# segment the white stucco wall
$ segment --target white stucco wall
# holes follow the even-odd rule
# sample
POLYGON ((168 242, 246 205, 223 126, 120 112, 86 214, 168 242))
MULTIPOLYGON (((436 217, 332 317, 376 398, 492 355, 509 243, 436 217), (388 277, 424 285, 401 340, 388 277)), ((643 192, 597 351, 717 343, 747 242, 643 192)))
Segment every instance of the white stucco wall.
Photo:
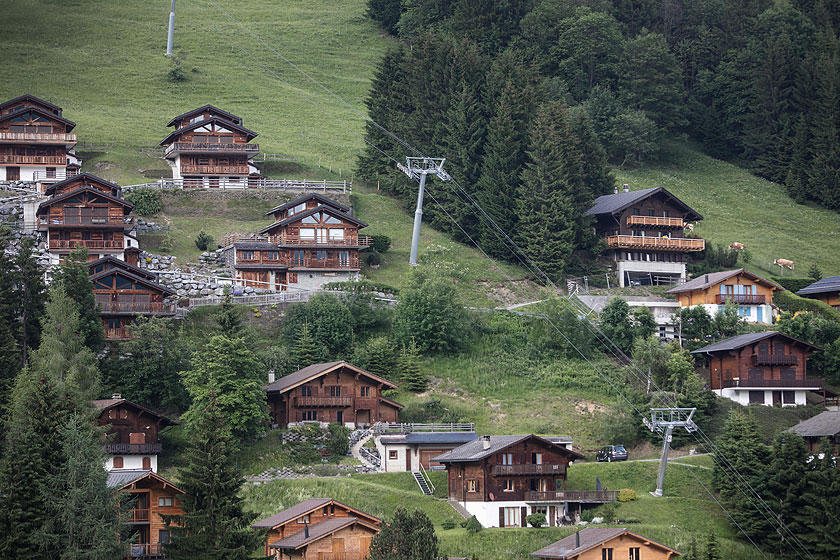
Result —
POLYGON ((143 457, 149 457, 152 463, 150 463, 152 472, 157 472, 157 454, 151 455, 109 455, 105 463, 105 469, 109 471, 118 470, 122 470, 143 469, 142 462, 143 457), (115 457, 123 457, 123 467, 120 469, 115 469, 113 461, 115 457))
POLYGON ((409 453, 409 446, 406 444, 392 444, 384 445, 380 442, 377 441, 377 448, 383 447, 380 451, 380 455, 385 472, 406 472, 406 453, 409 453), (396 451, 398 456, 394 459, 389 459, 389 451, 396 451))
POLYGON ((298 280, 297 283, 289 283, 290 288, 298 288, 308 290, 316 290, 320 289, 321 285, 332 282, 358 281, 359 273, 354 271, 350 272, 341 271, 331 272, 309 271, 297 271, 298 280))
POLYGON ((680 282, 684 282, 686 278, 686 267, 685 263, 674 263, 650 261, 632 261, 618 260, 616 263, 616 273, 621 287, 625 287, 625 272, 653 273, 672 274, 679 275, 680 282))
MULTIPOLYGON (((478 521, 486 528, 499 528, 499 509, 505 507, 514 507, 519 509, 521 518, 521 508, 527 506, 527 512, 526 516, 535 513, 534 506, 523 501, 469 502, 459 502, 470 514, 475 515, 478 521)), ((555 516, 560 517, 564 512, 564 503, 553 504, 555 507, 555 516)), ((560 520, 556 518, 555 523, 560 520)), ((520 519, 521 523, 525 520, 520 519)))
MULTIPOLYGON (((740 316, 748 322, 758 323, 758 308, 762 308, 762 319, 761 323, 770 325, 773 324, 773 307, 768 304, 762 305, 740 305, 738 306, 745 309, 750 313, 740 316)), ((717 312, 720 306, 713 304, 701 304, 713 318, 717 312)))
MULTIPOLYGON (((763 390, 764 400, 763 404, 767 406, 773 406, 773 391, 794 391, 795 399, 795 403, 787 403, 781 402, 782 406, 801 406, 806 404, 806 391, 800 388, 775 388, 763 390)), ((750 391, 758 391, 763 389, 748 389, 726 388, 721 390, 716 391, 720 396, 729 399, 745 406, 750 405, 749 396, 750 391)))

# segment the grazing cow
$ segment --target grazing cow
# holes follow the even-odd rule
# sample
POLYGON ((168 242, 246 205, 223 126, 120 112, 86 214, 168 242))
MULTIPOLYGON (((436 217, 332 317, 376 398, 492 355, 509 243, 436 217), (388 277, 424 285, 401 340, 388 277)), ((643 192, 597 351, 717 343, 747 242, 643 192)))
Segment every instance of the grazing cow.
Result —
POLYGON ((744 244, 740 242, 734 242, 729 245, 729 249, 736 251, 740 251, 744 249, 744 244))
POLYGON ((794 270, 794 261, 786 259, 781 259, 777 258, 774 262, 774 264, 781 267, 785 267, 791 270, 794 270))

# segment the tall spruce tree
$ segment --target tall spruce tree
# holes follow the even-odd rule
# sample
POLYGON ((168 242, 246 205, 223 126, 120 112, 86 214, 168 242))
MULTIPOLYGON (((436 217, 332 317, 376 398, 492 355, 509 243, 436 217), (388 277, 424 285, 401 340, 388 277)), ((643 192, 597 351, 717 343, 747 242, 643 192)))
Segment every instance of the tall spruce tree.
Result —
POLYGON ((244 512, 243 498, 238 494, 243 482, 242 475, 236 470, 235 463, 237 449, 227 422, 227 418, 220 408, 215 391, 211 391, 188 431, 189 445, 184 454, 184 465, 179 471, 180 488, 185 492, 182 508, 185 514, 178 516, 163 516, 171 532, 171 543, 165 547, 166 556, 172 560, 246 560, 261 542, 260 535, 250 528, 250 524, 256 516, 244 512))
POLYGON ((14 379, 21 367, 20 352, 17 339, 18 325, 14 295, 14 270, 12 261, 5 252, 9 242, 5 235, 0 231, 0 418, 4 417, 14 379))
MULTIPOLYGON (((772 458, 768 466, 765 485, 765 496, 777 519, 786 525, 790 532, 796 535, 802 534, 809 527, 801 525, 801 520, 793 518, 794 512, 801 511, 805 505, 803 499, 807 488, 808 454, 804 439, 797 434, 784 432, 776 436, 773 443, 772 458)), ((787 530, 779 534, 775 528, 771 528, 761 539, 770 550, 788 549, 792 546, 787 530)))
POLYGON ((54 276, 54 282, 62 284, 67 294, 77 303, 80 320, 79 326, 83 337, 84 344, 96 354, 104 348, 105 338, 103 324, 93 292, 93 285, 89 278, 87 260, 87 250, 84 246, 72 251, 60 266, 54 276))
POLYGON ((428 379, 421 370, 420 365, 421 354, 413 336, 407 345, 402 348, 398 361, 398 368, 400 373, 400 377, 403 381, 407 389, 416 393, 425 391, 428 383, 428 379))
POLYGON ((30 238, 25 238, 21 240, 19 249, 13 260, 14 278, 14 287, 13 291, 15 306, 15 313, 19 322, 19 328, 18 333, 21 352, 21 366, 25 363, 29 350, 37 347, 40 341, 41 321, 46 303, 46 288, 44 283, 43 272, 34 253, 34 241, 30 238))
POLYGON ((817 558, 824 559, 840 558, 840 518, 837 514, 840 509, 840 472, 837 468, 833 449, 828 440, 823 440, 816 456, 810 458, 808 471, 805 475, 805 483, 800 498, 801 508, 787 513, 791 520, 791 527, 806 549, 817 558))
POLYGON ((382 529, 372 540, 368 558, 372 560, 433 560, 438 557, 438 539, 429 518, 419 509, 410 514, 404 508, 398 508, 389 524, 385 524, 382 529))
POLYGON ((291 355, 292 361, 297 369, 301 369, 307 366, 317 362, 320 354, 313 336, 311 335, 308 323, 304 322, 296 339, 293 346, 291 355))
POLYGON ((242 326, 242 321, 240 312, 234 305, 230 296, 228 293, 214 316, 216 322, 222 335, 232 339, 241 336, 242 326))

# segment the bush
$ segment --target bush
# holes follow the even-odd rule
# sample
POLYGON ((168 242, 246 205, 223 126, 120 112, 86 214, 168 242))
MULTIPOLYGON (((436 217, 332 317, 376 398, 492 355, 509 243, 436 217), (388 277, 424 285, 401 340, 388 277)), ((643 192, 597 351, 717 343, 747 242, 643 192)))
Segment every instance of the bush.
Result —
POLYGON ((379 253, 384 253, 390 248, 391 244, 391 240, 389 236, 381 234, 372 235, 371 246, 373 250, 379 253))
POLYGON ((606 504, 598 508, 598 516, 602 517, 605 523, 614 523, 616 519, 617 507, 615 503, 609 503, 611 504, 606 504))
POLYGON ((474 515, 469 518, 466 522, 464 526, 467 532, 471 534, 475 534, 481 531, 483 528, 479 521, 477 519, 474 515))
POLYGON ((534 513, 526 517, 526 522, 533 527, 537 528, 541 527, 546 524, 547 519, 545 513, 534 513))
POLYGON ((581 511, 580 517, 581 521, 587 522, 587 523, 592 521, 592 520, 595 516, 595 510, 593 509, 585 509, 581 511))
POLYGON ((791 292, 784 291, 773 294, 773 303, 783 311, 791 312, 804 311, 809 311, 822 316, 825 318, 840 321, 840 311, 834 309, 824 302, 799 296, 791 292))
POLYGON ((619 489, 618 502, 624 502, 635 501, 637 498, 636 492, 632 489, 627 488, 619 489))
POLYGON ((770 278, 775 282, 791 292, 795 293, 804 288, 812 284, 815 280, 809 277, 784 277, 774 276, 770 278))
POLYGON ((326 449, 331 458, 337 459, 349 454, 350 450, 349 445, 349 434, 350 430, 344 426, 336 423, 332 423, 328 425, 329 437, 326 445, 326 449))
POLYGON ((380 265, 382 261, 381 254, 374 249, 367 254, 365 261, 368 266, 376 267, 380 265))
POLYGON ((150 188, 139 188, 130 191, 123 197, 134 205, 134 211, 137 215, 146 216, 152 216, 162 211, 163 209, 159 190, 150 188))
POLYGON ((442 352, 455 350, 461 347, 469 336, 469 324, 462 304, 452 282, 440 277, 430 276, 415 270, 408 287, 403 290, 393 314, 392 327, 392 334, 396 342, 402 347, 407 346, 414 337, 421 353, 429 351, 442 352))
POLYGON ((204 231, 202 229, 194 241, 197 248, 202 251, 207 251, 209 246, 212 248, 215 239, 204 231))
POLYGON ((182 82, 186 80, 186 75, 178 64, 174 64, 167 73, 167 80, 173 83, 178 83, 182 82))
POLYGON ((158 249, 163 253, 168 253, 172 251, 174 243, 174 238, 171 233, 167 232, 163 237, 160 242, 158 249))
POLYGON ((441 525, 444 530, 449 530, 454 529, 456 525, 454 521, 449 520, 445 520, 441 525))

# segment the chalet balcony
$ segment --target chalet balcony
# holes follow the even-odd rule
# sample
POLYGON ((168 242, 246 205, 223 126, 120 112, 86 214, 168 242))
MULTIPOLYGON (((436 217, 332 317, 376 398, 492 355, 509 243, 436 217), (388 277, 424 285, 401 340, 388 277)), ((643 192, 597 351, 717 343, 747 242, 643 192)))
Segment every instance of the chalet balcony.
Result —
POLYGON ((627 218, 627 225, 630 226, 634 225, 653 226, 663 228, 677 228, 681 229, 685 227, 685 221, 681 218, 649 216, 644 216, 632 215, 627 218))
POLYGON ((0 143, 32 143, 55 144, 62 144, 71 146, 76 144, 77 140, 75 134, 71 133, 44 133, 22 132, 0 132, 0 143))
POLYGON ((317 552, 317 560, 365 560, 368 554, 344 552, 346 553, 324 552, 317 552))
POLYGON ((339 397, 315 396, 313 397, 295 397, 295 406, 300 408, 321 407, 350 407, 353 402, 353 397, 339 397))
POLYGON ((71 240, 49 239, 49 249, 54 250, 71 250, 80 247, 85 247, 89 249, 93 249, 115 251, 124 249, 124 240, 71 240))
MULTIPOLYGON (((105 445, 104 449, 106 453, 113 454, 158 454, 162 452, 162 444, 159 443, 145 444, 110 443, 105 445)), ((114 420, 109 422, 114 425, 114 420)))
POLYGON ((356 397, 355 399, 354 408, 357 410, 373 410, 377 406, 378 402, 378 398, 372 397, 356 397))
POLYGON ((236 266, 264 266, 269 267, 273 266, 282 267, 288 267, 290 263, 290 258, 286 255, 282 255, 277 259, 260 258, 248 259, 237 258, 236 266))
POLYGON ((65 226, 99 226, 103 227, 114 226, 131 228, 134 224, 134 216, 115 216, 73 215, 61 215, 55 214, 42 218, 39 217, 37 223, 38 227, 65 226))
MULTIPOLYGON (((42 171, 38 170, 33 172, 33 180, 45 182, 57 182, 74 176, 78 174, 77 169, 73 168, 66 168, 62 167, 52 171, 42 171)), ((61 165, 66 165, 66 159, 65 162, 61 165)))
POLYGON ((42 156, 26 155, 4 154, 0 154, 0 164, 25 165, 36 165, 40 164, 45 165, 50 165, 63 166, 67 164, 67 157, 63 155, 59 156, 42 156))
POLYGON ((752 388, 759 389, 790 388, 796 388, 819 389, 822 385, 820 380, 805 378, 807 379, 791 379, 787 380, 779 379, 744 379, 736 380, 730 379, 722 381, 723 388, 743 388, 748 389, 752 388))
POLYGON ((137 508, 129 510, 127 522, 130 523, 149 523, 150 514, 150 509, 135 509, 137 508))
POLYGON ((541 474, 550 475, 561 475, 566 473, 565 465, 561 464, 557 465, 543 464, 519 464, 517 465, 495 465, 493 471, 493 475, 537 475, 541 474))
POLYGON ((122 328, 111 329, 105 328, 105 339, 109 341, 118 341, 129 340, 132 336, 130 329, 124 327, 122 328))
POLYGON ((164 158, 179 153, 226 153, 256 155, 259 151, 259 144, 244 144, 230 143, 226 144, 218 143, 203 143, 181 142, 175 142, 166 147, 164 154, 164 158))
POLYGON ((148 301, 148 298, 134 298, 130 295, 119 294, 117 301, 113 300, 112 296, 107 294, 95 294, 95 299, 98 307, 101 314, 139 314, 162 315, 171 315, 175 313, 175 305, 171 303, 157 302, 148 301))
POLYGON ((592 503, 605 503, 617 501, 618 495, 618 491, 595 490, 597 491, 560 491, 538 492, 531 491, 526 493, 525 502, 562 502, 567 501, 571 502, 592 503))
POLYGON ((753 356, 753 361, 754 365, 759 366, 790 365, 798 365, 798 359, 796 355, 774 354, 758 354, 753 356))
POLYGON ((154 559, 160 559, 164 558, 163 545, 159 544, 137 543, 129 544, 129 548, 123 560, 154 559))
POLYGON ((250 172, 248 165, 181 165, 181 175, 246 175, 250 172))
POLYGON ((620 235, 613 235, 606 238, 607 245, 611 248, 626 249, 641 249, 667 251, 702 251, 705 247, 705 242, 703 239, 689 238, 672 238, 640 236, 620 235))
POLYGON ((270 240, 280 246, 302 246, 325 247, 351 247, 366 248, 370 246, 372 241, 372 237, 367 235, 349 236, 342 239, 304 238, 283 234, 284 235, 271 236, 270 240))
POLYGON ((290 267, 294 268, 317 269, 346 269, 351 270, 360 268, 358 256, 352 255, 346 259, 330 258, 322 260, 307 256, 303 259, 292 259, 290 267))
POLYGON ((716 294, 715 300, 718 305, 722 305, 729 301, 732 301, 738 304, 745 305, 762 305, 766 303, 766 298, 764 295, 754 294, 716 294))

